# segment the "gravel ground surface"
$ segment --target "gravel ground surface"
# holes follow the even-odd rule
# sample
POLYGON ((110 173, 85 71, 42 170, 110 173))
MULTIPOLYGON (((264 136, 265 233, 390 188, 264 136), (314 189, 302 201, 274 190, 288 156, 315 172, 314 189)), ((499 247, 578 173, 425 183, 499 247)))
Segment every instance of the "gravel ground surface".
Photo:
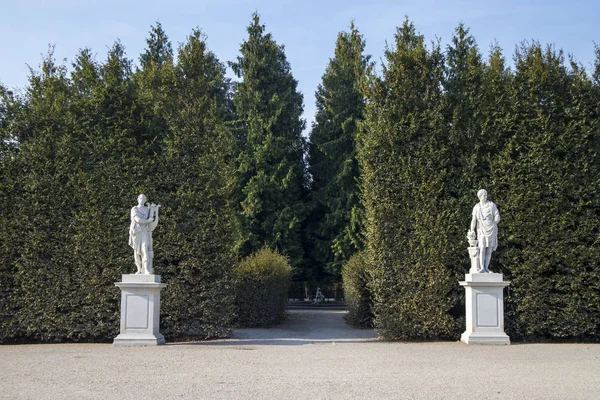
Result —
POLYGON ((410 343, 377 341, 374 331, 351 329, 343 321, 344 311, 321 311, 293 310, 287 321, 277 328, 237 330, 232 339, 197 343, 172 343, 165 346, 128 348, 114 347, 109 344, 73 344, 0 346, 0 399, 319 399, 600 399, 600 344, 515 344, 508 346, 469 346, 456 342, 410 343))

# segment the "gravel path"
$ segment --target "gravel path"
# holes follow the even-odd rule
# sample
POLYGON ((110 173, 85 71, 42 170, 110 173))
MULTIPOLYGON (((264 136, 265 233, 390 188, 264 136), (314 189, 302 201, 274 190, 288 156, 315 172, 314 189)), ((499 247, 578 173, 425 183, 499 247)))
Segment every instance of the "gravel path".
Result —
POLYGON ((133 348, 113 347, 108 344, 75 344, 0 346, 0 399, 313 399, 600 399, 600 344, 532 344, 504 346, 468 346, 457 342, 405 343, 379 341, 372 330, 358 330, 347 327, 342 320, 344 311, 312 311, 294 310, 287 321, 275 329, 238 329, 232 339, 197 343, 175 343, 157 347, 133 348))

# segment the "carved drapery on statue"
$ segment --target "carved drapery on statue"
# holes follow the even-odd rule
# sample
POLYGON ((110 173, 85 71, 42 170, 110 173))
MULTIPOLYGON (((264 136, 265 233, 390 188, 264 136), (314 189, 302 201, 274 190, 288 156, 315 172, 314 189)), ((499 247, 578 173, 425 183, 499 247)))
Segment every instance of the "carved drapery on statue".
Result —
POLYGON ((471 261, 471 268, 464 281, 458 283, 465 288, 466 329, 461 336, 461 341, 468 344, 510 344, 510 338, 504 331, 504 298, 503 289, 511 283, 503 280, 502 273, 493 273, 488 268, 492 253, 498 246, 498 224, 500 220, 500 215, 498 209, 494 203, 487 200, 487 190, 481 189, 477 194, 480 202, 473 207, 471 224, 467 236, 469 243, 468 249, 471 261))
POLYGON ((143 193, 138 196, 138 205, 133 207, 130 214, 131 221, 129 231, 129 245, 134 249, 134 258, 137 269, 136 274, 153 274, 153 249, 152 234, 158 223, 158 210, 161 205, 146 203, 146 197, 143 193))
POLYGON ((471 273, 490 273, 489 266, 492 252, 497 249, 498 241, 498 229, 497 225, 500 220, 500 215, 497 206, 492 202, 487 200, 487 192, 484 188, 478 191, 478 197, 481 201, 473 207, 471 225, 467 235, 468 240, 470 245, 469 252, 471 259, 471 273))

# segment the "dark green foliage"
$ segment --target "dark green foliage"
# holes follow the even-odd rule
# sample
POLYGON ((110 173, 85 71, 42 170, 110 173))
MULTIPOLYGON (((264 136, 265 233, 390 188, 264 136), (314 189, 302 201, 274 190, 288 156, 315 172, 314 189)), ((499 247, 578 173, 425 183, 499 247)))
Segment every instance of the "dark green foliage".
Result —
MULTIPOLYGON (((152 26, 147 41, 147 49, 139 57, 141 67, 134 76, 137 91, 138 103, 142 112, 139 120, 142 136, 148 146, 158 154, 162 154, 164 142, 160 139, 168 137, 168 132, 175 127, 169 125, 167 117, 176 111, 177 101, 175 92, 177 84, 175 74, 175 68, 173 62, 173 50, 166 34, 158 22, 156 26, 152 26)), ((157 170, 160 164, 155 164, 146 173, 151 176, 155 176, 161 172, 157 170)))
POLYGON ((248 28, 248 38, 240 47, 241 54, 236 63, 231 63, 233 70, 243 81, 236 84, 234 103, 238 118, 239 152, 238 162, 239 196, 241 235, 239 247, 242 256, 256 252, 264 246, 278 250, 289 257, 292 265, 298 268, 302 263, 304 250, 301 241, 301 231, 305 216, 304 200, 306 193, 304 154, 305 143, 301 135, 305 123, 301 118, 302 110, 302 96, 297 90, 297 82, 293 77, 282 46, 277 44, 260 23, 258 15, 254 14, 252 23, 248 28))
POLYGON ((261 327, 273 325, 283 320, 285 316, 285 308, 287 301, 292 269, 287 258, 276 251, 271 250, 267 248, 263 248, 258 252, 247 257, 235 268, 235 286, 237 313, 237 321, 240 326, 247 327, 261 327))
POLYGON ((465 235, 478 188, 487 188, 502 213, 498 251, 493 255, 491 268, 512 282, 506 297, 506 329, 513 339, 538 340, 543 339, 598 340, 600 317, 599 225, 600 219, 597 196, 600 179, 598 154, 600 126, 598 68, 590 79, 583 68, 573 61, 567 68, 561 52, 535 44, 521 46, 515 54, 515 73, 507 69, 500 49, 493 45, 487 64, 482 61, 473 38, 461 24, 447 52, 445 69, 438 49, 426 50, 411 24, 407 23, 398 32, 395 51, 388 51, 382 78, 373 80, 359 149, 366 220, 367 261, 372 269, 375 325, 385 337, 422 339, 438 337, 457 337, 462 329, 463 294, 456 283, 468 269, 465 235))
MULTIPOLYGON (((446 221, 440 228, 440 235, 446 238, 445 242, 434 244, 438 251, 445 254, 444 261, 456 281, 463 280, 469 266, 465 257, 466 227, 470 221, 472 208, 477 201, 476 193, 479 188, 490 188, 490 156, 495 154, 496 132, 485 124, 489 122, 485 107, 489 105, 492 110, 497 111, 498 105, 486 103, 484 63, 474 38, 469 34, 469 30, 460 24, 456 29, 450 45, 447 47, 444 85, 443 110, 447 128, 438 132, 450 150, 450 155, 446 163, 439 166, 443 173, 442 186, 438 196, 443 198, 443 213, 446 221)), ((464 289, 455 284, 451 293, 453 304, 451 314, 461 319, 464 314, 464 289)), ((491 103, 495 103, 497 99, 490 98, 491 103)))
POLYGON ((186 42, 179 47, 176 68, 161 74, 172 79, 167 105, 161 108, 169 134, 166 138, 158 195, 167 207, 163 210, 165 218, 155 241, 159 257, 157 269, 169 285, 163 296, 163 333, 168 337, 192 337, 201 338, 222 337, 228 335, 234 311, 231 281, 231 272, 235 262, 233 246, 235 236, 233 211, 230 203, 235 185, 234 166, 232 162, 234 145, 232 136, 225 126, 228 117, 227 104, 228 83, 224 76, 225 68, 208 49, 200 31, 194 30, 186 42))
MULTIPOLYGON (((22 103, 22 113, 12 116, 13 133, 18 141, 18 150, 9 162, 20 172, 9 179, 23 189, 11 193, 12 211, 9 216, 7 240, 14 257, 10 264, 14 271, 14 290, 8 304, 15 311, 2 334, 2 340, 20 339, 40 341, 102 339, 117 332, 118 316, 117 294, 111 293, 111 286, 118 277, 118 271, 110 267, 119 262, 119 251, 112 252, 112 247, 104 241, 108 233, 100 228, 107 222, 120 223, 98 203, 88 175, 99 139, 96 134, 82 129, 91 115, 84 112, 82 97, 89 96, 90 88, 97 78, 97 71, 90 61, 88 52, 82 50, 73 73, 74 78, 81 77, 76 87, 70 84, 65 67, 56 65, 50 53, 44 61, 41 73, 32 72, 29 88, 22 103), (87 142, 87 134, 94 139, 87 142)), ((117 45, 108 59, 118 63, 119 50, 117 45)))
POLYGON ((516 68, 513 89, 510 93, 514 118, 510 136, 494 164, 493 173, 498 199, 504 217, 501 228, 503 232, 499 260, 502 269, 512 282, 507 301, 507 328, 513 337, 530 340, 567 338, 599 340, 600 324, 600 260, 598 190, 600 186, 599 134, 598 87, 591 82, 582 68, 573 62, 569 69, 565 64, 562 52, 535 43, 518 48, 515 56, 516 68))
POLYGON ((155 270, 169 286, 163 291, 162 330, 168 338, 184 337, 205 338, 227 335, 234 311, 230 283, 234 263, 231 199, 235 181, 233 170, 233 139, 226 128, 228 83, 224 77, 224 67, 207 49, 199 32, 195 31, 180 49, 177 66, 173 64, 170 45, 159 27, 152 29, 143 69, 134 73, 121 45, 116 42, 104 63, 96 63, 88 49, 80 51, 69 79, 65 67, 55 65, 51 54, 45 59, 40 73, 33 72, 26 94, 20 99, 2 89, 0 108, 2 140, 2 171, 0 186, 2 236, 0 240, 2 321, 0 341, 53 341, 110 340, 118 333, 120 293, 114 285, 121 275, 135 270, 127 238, 129 211, 139 193, 145 192, 150 200, 162 203, 161 220, 154 235, 156 251, 155 270))
POLYGON ((312 201, 309 221, 310 237, 314 248, 315 270, 319 263, 324 265, 325 271, 334 279, 339 280, 342 265, 362 246, 360 234, 362 227, 361 217, 363 212, 360 204, 357 184, 358 172, 358 162, 356 158, 356 140, 358 123, 363 119, 365 103, 363 89, 372 65, 369 61, 370 57, 363 55, 365 43, 353 23, 349 32, 342 32, 338 35, 334 57, 330 61, 316 93, 317 111, 310 135, 309 158, 309 171, 312 177, 311 190, 312 201))
POLYGON ((175 54, 160 24, 152 28, 138 70, 117 41, 103 62, 97 62, 88 48, 80 51, 71 68, 56 64, 51 50, 22 93, 13 93, 0 84, 0 342, 109 341, 118 333, 120 292, 113 284, 135 268, 127 241, 129 211, 141 191, 163 206, 155 235, 155 270, 169 286, 163 293, 162 328, 168 339, 222 337, 228 334, 237 304, 241 325, 270 325, 282 319, 291 271, 288 261, 306 278, 336 278, 342 264, 351 323, 368 326, 373 311, 373 324, 384 337, 408 339, 456 338, 463 328, 464 295, 457 283, 469 267, 465 236, 478 189, 486 187, 501 213, 499 245, 490 267, 512 282, 506 294, 506 327, 513 340, 600 340, 600 210, 597 193, 600 181, 600 50, 597 46, 595 66, 588 72, 573 60, 566 64, 562 52, 534 43, 517 48, 514 72, 507 68, 502 52, 495 44, 485 62, 468 30, 460 24, 444 56, 438 42, 429 47, 408 20, 397 31, 394 46, 386 51, 381 77, 372 77, 362 38, 355 29, 339 35, 335 52, 317 92, 317 120, 311 131, 310 162, 313 195, 309 199, 301 98, 284 53, 255 15, 233 71, 244 80, 236 85, 234 100, 224 67, 207 48, 201 33, 195 29, 175 54), (239 265, 234 283, 235 257, 260 251, 239 265))
POLYGON ((22 100, 0 84, 0 334, 0 342, 4 341, 6 337, 14 337, 19 335, 19 328, 13 326, 15 316, 18 310, 12 299, 15 295, 16 286, 15 281, 16 267, 14 263, 19 254, 18 249, 15 245, 20 239, 18 232, 18 222, 14 217, 16 211, 17 199, 21 197, 22 188, 16 179, 19 171, 19 166, 14 160, 18 153, 17 134, 16 122, 23 111, 22 100))
POLYGON ((346 321, 351 325, 357 327, 371 327, 373 322, 373 302, 369 285, 370 279, 369 270, 369 264, 365 252, 358 252, 352 256, 342 269, 342 276, 344 287, 344 295, 348 310, 346 321))
POLYGON ((448 238, 446 229, 449 211, 454 208, 453 198, 444 195, 444 184, 448 178, 448 168, 451 155, 442 112, 442 81, 444 70, 443 57, 437 44, 430 49, 425 46, 423 37, 416 34, 413 24, 406 21, 396 34, 395 48, 386 50, 387 63, 383 69, 383 77, 374 80, 366 110, 366 119, 361 137, 359 155, 362 174, 362 192, 366 213, 366 238, 370 264, 373 271, 374 324, 382 336, 389 338, 416 339, 447 337, 457 334, 458 328, 449 313, 455 302, 449 294, 456 283, 447 265, 448 238))
POLYGON ((173 58, 173 53, 172 46, 160 23, 156 21, 156 26, 153 26, 150 32, 149 31, 150 36, 146 41, 148 46, 142 55, 140 55, 140 62, 142 69, 157 68, 167 65, 172 64, 173 58))

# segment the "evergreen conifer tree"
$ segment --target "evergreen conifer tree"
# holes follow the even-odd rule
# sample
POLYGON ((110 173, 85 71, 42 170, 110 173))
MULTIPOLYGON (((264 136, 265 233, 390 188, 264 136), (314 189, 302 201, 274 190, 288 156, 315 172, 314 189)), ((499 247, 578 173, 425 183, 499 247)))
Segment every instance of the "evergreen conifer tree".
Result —
POLYGON ((597 296, 599 285, 597 261, 599 257, 598 230, 600 219, 598 212, 597 188, 600 183, 598 152, 598 97, 594 96, 593 86, 581 67, 574 64, 567 68, 562 52, 549 46, 544 49, 538 42, 518 47, 515 58, 516 68, 512 98, 512 114, 516 116, 514 129, 494 164, 495 185, 503 197, 499 203, 505 216, 501 227, 503 248, 499 260, 511 283, 511 291, 507 299, 507 327, 512 336, 524 338, 597 338, 600 324, 600 303, 597 296))
MULTIPOLYGON (((459 198, 465 195, 465 188, 471 188, 470 192, 477 191, 472 186, 483 185, 482 178, 489 175, 489 161, 486 157, 486 144, 487 138, 482 138, 482 118, 481 105, 484 94, 482 88, 484 71, 482 58, 474 38, 469 34, 469 30, 461 23, 456 29, 451 44, 447 47, 446 67, 446 77, 444 82, 445 94, 444 98, 447 105, 448 132, 450 144, 453 148, 451 179, 453 184, 448 186, 448 196, 459 198)), ((468 204, 473 201, 469 197, 468 204)))
MULTIPOLYGON (((442 182, 443 188, 438 194, 438 198, 444 205, 443 212, 447 221, 441 234, 446 238, 446 246, 442 247, 439 243, 429 244, 445 254, 445 264, 453 273, 455 280, 462 280, 470 266, 465 258, 466 232, 470 222, 472 208, 476 199, 477 190, 483 188, 494 189, 489 187, 489 136, 494 136, 493 131, 486 135, 482 132, 484 88, 484 64, 475 40, 463 24, 459 24, 446 51, 446 63, 444 85, 445 91, 442 100, 445 110, 446 128, 439 132, 439 136, 447 136, 445 145, 451 150, 447 165, 443 166, 446 170, 446 176, 442 182)), ((456 285, 451 292, 454 303, 453 315, 464 315, 464 289, 456 285)))
POLYGON ((235 62, 230 64, 237 76, 243 80, 235 85, 234 103, 237 114, 240 143, 238 166, 241 237, 239 245, 241 256, 260 250, 265 245, 289 256, 291 264, 295 267, 301 266, 304 252, 301 241, 302 229, 305 217, 306 171, 304 160, 305 143, 301 133, 305 124, 301 116, 303 110, 302 96, 297 90, 297 81, 293 78, 290 65, 286 59, 283 46, 278 45, 260 22, 259 16, 255 13, 248 28, 248 38, 240 47, 241 54, 235 62))
POLYGON ((23 188, 20 184, 19 141, 26 135, 27 129, 18 129, 23 120, 22 113, 26 111, 24 100, 0 83, 0 278, 2 282, 0 286, 0 343, 22 335, 23 331, 16 320, 19 305, 16 293, 16 262, 20 254, 21 237, 20 232, 20 217, 17 213, 19 203, 23 198, 23 188))
POLYGON ((14 229, 5 240, 9 240, 8 246, 14 247, 12 263, 15 289, 9 301, 9 309, 16 310, 10 325, 12 331, 7 336, 24 335, 37 340, 54 339, 63 333, 65 327, 76 328, 73 317, 78 296, 72 289, 76 278, 69 241, 73 234, 74 209, 78 201, 72 178, 77 169, 77 165, 73 165, 77 157, 76 137, 71 128, 70 100, 71 92, 65 66, 55 64, 52 48, 44 59, 41 72, 31 71, 30 84, 26 92, 22 111, 11 123, 13 127, 12 133, 17 141, 18 152, 12 154, 11 164, 17 167, 18 174, 9 181, 21 188, 11 195, 14 204, 8 205, 13 223, 9 222, 8 227, 14 229))
MULTIPOLYGON (((147 46, 139 58, 141 69, 137 70, 134 76, 137 87, 138 100, 140 104, 141 117, 140 121, 143 138, 151 147, 155 153, 162 154, 163 140, 169 130, 166 120, 166 115, 174 111, 170 109, 174 104, 173 96, 174 80, 173 48, 161 24, 157 22, 155 26, 151 26, 149 36, 146 40, 147 46)), ((146 172, 150 175, 161 173, 153 169, 146 172)))
POLYGON ((160 22, 156 22, 156 25, 151 27, 150 33, 150 37, 146 39, 147 44, 147 48, 140 56, 140 62, 142 69, 146 69, 149 67, 153 67, 157 68, 172 63, 173 59, 173 53, 172 46, 165 31, 164 31, 160 22))
POLYGON ((360 204, 357 184, 358 178, 358 163, 356 157, 356 140, 358 132, 358 125, 363 119, 365 101, 363 88, 371 68, 370 57, 363 54, 365 42, 352 22, 349 32, 339 32, 336 43, 335 54, 329 63, 316 93, 317 111, 310 135, 309 158, 309 171, 312 178, 311 187, 311 215, 309 219, 309 233, 314 251, 313 259, 317 265, 324 264, 327 272, 332 279, 339 279, 342 265, 358 250, 362 248, 360 234, 362 227, 361 220, 362 208, 360 204))
POLYGON ((448 178, 448 167, 451 154, 446 135, 442 103, 442 83, 444 71, 444 60, 438 44, 434 43, 431 49, 426 48, 423 36, 417 34, 413 24, 406 20, 395 36, 395 47, 385 51, 387 63, 383 68, 383 77, 375 80, 370 91, 364 127, 365 133, 360 137, 361 189, 365 204, 367 253, 373 276, 372 289, 374 300, 375 327, 386 338, 422 338, 441 337, 456 333, 457 327, 449 313, 455 301, 449 296, 455 283, 446 264, 448 241, 446 231, 448 203, 444 195, 444 184, 448 178))
POLYGON ((75 288, 81 292, 83 314, 80 323, 82 334, 103 339, 113 337, 118 332, 114 325, 118 323, 119 295, 109 286, 120 279, 121 274, 131 272, 131 251, 122 238, 129 224, 129 210, 135 202, 138 192, 152 190, 155 179, 149 172, 155 161, 155 151, 142 124, 143 112, 131 62, 126 56, 124 47, 117 41, 109 51, 105 61, 101 64, 93 60, 89 50, 82 51, 76 60, 71 78, 74 91, 72 110, 77 117, 74 121, 74 129, 81 139, 81 171, 77 177, 78 196, 81 200, 76 210, 77 214, 72 247, 76 252, 74 259, 79 279, 75 288))
POLYGON ((233 315, 233 295, 229 277, 235 261, 233 249, 235 236, 234 216, 231 202, 235 185, 235 175, 233 159, 234 144, 231 131, 225 127, 229 117, 227 99, 229 83, 225 76, 225 68, 207 48, 203 35, 196 29, 179 48, 177 60, 173 73, 173 85, 169 87, 171 103, 166 109, 165 122, 168 129, 161 165, 159 196, 164 204, 162 226, 156 241, 160 249, 157 261, 170 285, 170 290, 164 293, 164 333, 174 337, 180 336, 206 338, 228 335, 233 315))

